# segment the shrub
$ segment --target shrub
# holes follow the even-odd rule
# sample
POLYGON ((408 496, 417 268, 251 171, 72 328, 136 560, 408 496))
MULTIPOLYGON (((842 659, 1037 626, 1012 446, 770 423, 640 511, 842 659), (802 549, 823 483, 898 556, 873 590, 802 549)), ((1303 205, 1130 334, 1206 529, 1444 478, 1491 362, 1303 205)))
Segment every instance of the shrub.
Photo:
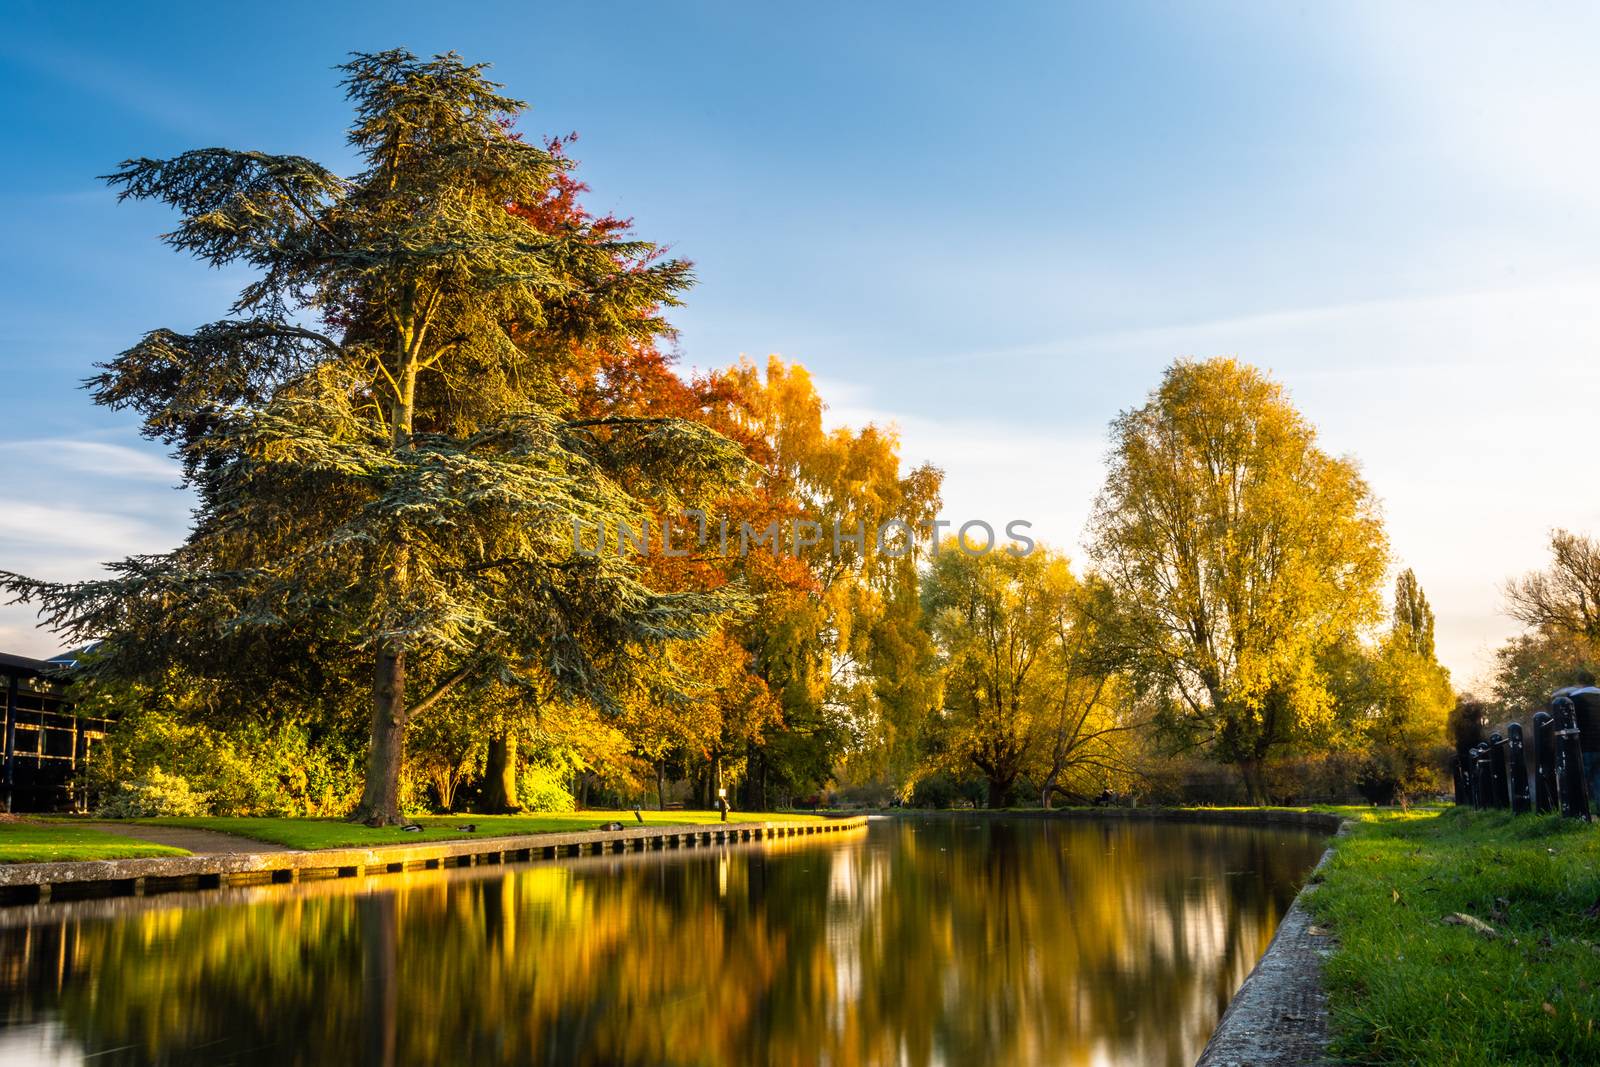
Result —
POLYGON ((117 789, 96 809, 99 816, 115 818, 144 818, 166 816, 198 816, 210 814, 211 800, 209 794, 194 790, 185 778, 164 772, 159 766, 152 766, 142 777, 119 783, 117 789))
POLYGON ((123 787, 159 776, 183 780, 193 793, 204 795, 211 812, 219 815, 321 817, 345 815, 359 797, 362 770, 356 748, 337 735, 325 734, 315 742, 306 727, 294 722, 249 722, 225 727, 189 721, 174 708, 130 703, 104 743, 96 748, 88 773, 92 791, 109 807, 123 804, 123 787))
POLYGON ((937 771, 919 779, 913 789, 910 802, 913 806, 929 808, 982 807, 986 798, 986 783, 980 779, 958 779, 943 771, 937 771))
POLYGON ((831 799, 834 806, 845 808, 865 808, 872 809, 889 807, 896 797, 896 791, 889 783, 881 781, 871 781, 842 787, 835 790, 831 799))
POLYGON ((523 767, 518 776, 518 799, 525 810, 533 812, 570 812, 576 809, 574 798, 567 785, 567 780, 570 772, 563 766, 546 763, 531 763, 523 767))

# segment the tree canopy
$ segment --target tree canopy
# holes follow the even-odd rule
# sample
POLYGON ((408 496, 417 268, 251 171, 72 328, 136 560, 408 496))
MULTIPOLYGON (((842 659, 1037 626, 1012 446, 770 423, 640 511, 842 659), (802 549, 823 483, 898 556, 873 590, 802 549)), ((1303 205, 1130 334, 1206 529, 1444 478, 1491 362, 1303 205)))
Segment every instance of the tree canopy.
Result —
POLYGON ((1331 720, 1332 698, 1316 660, 1319 651, 1377 618, 1377 587, 1387 564, 1387 546, 1376 504, 1353 462, 1327 455, 1279 385, 1255 369, 1227 359, 1174 363, 1143 406, 1123 413, 1113 424, 1109 470, 1091 521, 1091 557, 1120 600, 1125 632, 1141 669, 1159 682, 1174 711, 1174 722, 1219 759, 1240 767, 1254 796, 1261 797, 1260 763, 1274 748, 1331 720))
POLYGON ((304 158, 214 148, 129 162, 107 179, 127 198, 162 200, 182 216, 165 242, 214 266, 241 264, 255 273, 224 319, 186 333, 158 329, 108 364, 92 384, 96 402, 140 413, 146 435, 175 445, 199 501, 189 539, 170 555, 124 560, 107 580, 59 586, 8 575, 8 588, 44 603, 48 620, 70 637, 105 638, 95 671, 136 675, 177 660, 203 675, 227 677, 257 652, 364 660, 370 673, 371 731, 366 789, 357 815, 372 822, 398 822, 398 777, 406 724, 455 687, 480 682, 553 687, 574 695, 609 702, 609 679, 627 674, 630 646, 701 635, 728 600, 702 592, 653 592, 629 559, 574 553, 571 523, 642 515, 634 478, 679 507, 714 498, 744 473, 740 448, 702 424, 686 420, 581 418, 561 384, 582 351, 645 343, 667 329, 660 313, 690 284, 690 267, 605 221, 547 210, 563 195, 564 159, 512 132, 523 105, 453 54, 422 60, 402 50, 354 57, 341 68, 356 117, 348 136, 364 167, 346 178, 304 158))

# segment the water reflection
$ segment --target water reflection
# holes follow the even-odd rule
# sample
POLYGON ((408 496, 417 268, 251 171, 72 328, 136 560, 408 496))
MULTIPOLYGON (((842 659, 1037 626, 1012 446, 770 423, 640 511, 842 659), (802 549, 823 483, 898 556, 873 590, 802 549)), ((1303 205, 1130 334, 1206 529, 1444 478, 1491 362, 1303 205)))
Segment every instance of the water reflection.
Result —
POLYGON ((71 1064, 685 1064, 1190 1064, 1322 847, 1311 833, 1226 827, 933 817, 876 822, 868 833, 696 851, 414 874, 172 897, 60 904, 0 911, 0 1061, 71 1064))

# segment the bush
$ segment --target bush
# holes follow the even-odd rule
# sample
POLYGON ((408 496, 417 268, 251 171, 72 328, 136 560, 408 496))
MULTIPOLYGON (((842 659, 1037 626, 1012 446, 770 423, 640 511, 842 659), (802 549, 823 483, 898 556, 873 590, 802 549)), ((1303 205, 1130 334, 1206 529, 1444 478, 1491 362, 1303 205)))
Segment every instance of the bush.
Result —
POLYGON ((987 793, 986 783, 980 779, 959 780, 946 772, 939 771, 917 780, 912 792, 910 802, 913 806, 926 808, 983 807, 987 793))
POLYGON ((96 809, 99 816, 113 818, 145 818, 167 816, 200 816, 211 814, 211 799, 209 794, 194 790, 186 779, 165 772, 158 766, 152 766, 146 774, 138 778, 120 783, 114 793, 96 809))
POLYGON ((183 780, 192 793, 204 795, 213 814, 240 816, 326 817, 343 815, 353 808, 361 789, 361 763, 357 749, 336 735, 313 740, 309 730, 294 722, 271 723, 255 721, 224 727, 188 721, 174 709, 134 704, 126 708, 104 744, 97 747, 88 771, 91 788, 107 807, 122 805, 124 786, 161 778, 183 780))
POLYGON ((890 784, 880 781, 872 781, 837 788, 831 795, 831 805, 843 808, 858 808, 875 809, 889 807, 896 797, 896 791, 890 784))
POLYGON ((525 810, 533 812, 568 812, 576 810, 574 798, 566 783, 570 772, 565 767, 544 763, 534 763, 523 766, 518 776, 518 799, 525 810))

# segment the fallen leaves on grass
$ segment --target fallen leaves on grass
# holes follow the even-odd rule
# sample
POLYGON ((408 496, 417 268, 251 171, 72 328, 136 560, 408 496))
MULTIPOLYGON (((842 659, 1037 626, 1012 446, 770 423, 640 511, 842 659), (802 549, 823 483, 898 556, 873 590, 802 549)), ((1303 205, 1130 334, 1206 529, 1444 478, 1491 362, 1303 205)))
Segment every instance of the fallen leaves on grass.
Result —
POLYGON ((1488 939, 1494 939, 1499 936, 1498 932, 1486 922, 1473 916, 1462 913, 1453 913, 1442 920, 1444 924, 1464 926, 1488 939))

